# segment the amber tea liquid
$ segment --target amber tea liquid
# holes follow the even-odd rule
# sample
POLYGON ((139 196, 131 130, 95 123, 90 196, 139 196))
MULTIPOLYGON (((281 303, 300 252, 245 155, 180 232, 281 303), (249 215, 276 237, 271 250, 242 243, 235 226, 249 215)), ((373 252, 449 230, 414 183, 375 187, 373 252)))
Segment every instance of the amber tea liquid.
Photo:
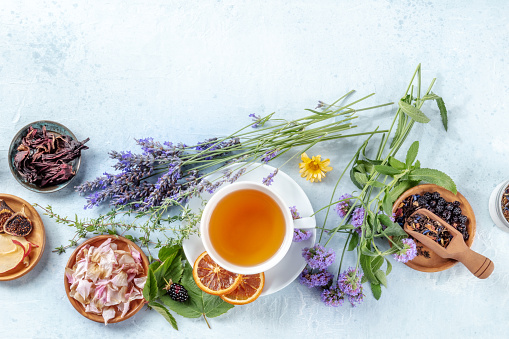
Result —
POLYGON ((259 191, 251 189, 243 189, 230 193, 219 201, 212 212, 209 224, 209 236, 211 244, 218 254, 226 261, 239 266, 252 266, 260 264, 269 259, 277 252, 283 242, 285 233, 285 222, 283 213, 277 203, 269 196, 259 191))

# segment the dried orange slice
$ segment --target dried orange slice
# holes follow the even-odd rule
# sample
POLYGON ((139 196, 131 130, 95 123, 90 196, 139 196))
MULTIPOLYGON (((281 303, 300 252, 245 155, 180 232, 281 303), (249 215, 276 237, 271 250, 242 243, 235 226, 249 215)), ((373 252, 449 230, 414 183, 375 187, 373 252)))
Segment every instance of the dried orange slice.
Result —
POLYGON ((193 267, 193 277, 198 287, 205 292, 214 295, 220 295, 229 293, 237 287, 241 281, 242 275, 230 272, 223 268, 213 261, 207 252, 203 252, 196 260, 193 267))
POLYGON ((243 275, 240 284, 231 292, 220 296, 223 300, 231 304, 236 305, 242 305, 250 303, 257 299, 260 295, 263 289, 265 280, 264 273, 258 273, 260 274, 248 275, 243 275))

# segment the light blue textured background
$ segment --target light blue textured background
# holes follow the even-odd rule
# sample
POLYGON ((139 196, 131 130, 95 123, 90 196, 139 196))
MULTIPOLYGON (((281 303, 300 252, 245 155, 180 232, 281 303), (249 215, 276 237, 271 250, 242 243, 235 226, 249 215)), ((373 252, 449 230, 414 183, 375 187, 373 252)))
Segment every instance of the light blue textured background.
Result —
MULTIPOLYGON (((450 131, 444 132, 435 106, 426 105, 424 109, 433 120, 427 125, 416 125, 408 140, 421 140, 421 164, 448 172, 475 209, 479 229, 472 248, 492 258, 497 267, 487 281, 478 280, 461 264, 445 272, 430 274, 418 272, 396 263, 380 301, 375 301, 367 289, 365 302, 359 307, 326 308, 320 301, 318 293, 294 282, 285 290, 212 320, 212 331, 200 320, 177 318, 181 330, 177 333, 155 312, 143 311, 123 323, 105 327, 81 317, 68 302, 63 287, 63 269, 69 253, 59 256, 50 251, 70 238, 73 231, 44 218, 47 231, 47 250, 37 268, 17 281, 0 283, 0 338, 68 338, 153 337, 170 336, 195 338, 330 337, 504 337, 508 332, 509 237, 493 225, 486 206, 492 188, 507 177, 509 147, 507 141, 509 79, 507 73, 509 7, 505 1, 269 1, 265 2, 231 1, 36 1, 3 0, 0 4, 0 190, 43 205, 52 204, 61 215, 95 216, 101 210, 83 211, 84 200, 69 188, 48 196, 23 189, 10 174, 7 164, 7 148, 16 131, 26 124, 39 119, 51 119, 67 125, 80 139, 91 137, 76 184, 93 178, 109 168, 108 151, 134 149, 134 138, 151 136, 157 139, 189 142, 225 134, 247 123, 249 113, 266 114, 276 111, 279 116, 289 118, 301 116, 304 108, 313 108, 319 100, 331 102, 352 88, 360 94, 378 93, 369 103, 376 104, 399 100, 417 64, 422 61, 425 84, 437 76, 435 92, 444 97, 450 112, 450 131)), ((331 158, 334 169, 321 184, 310 184, 299 178, 296 159, 283 169, 300 183, 317 209, 326 204, 335 181, 359 139, 316 147, 313 151, 331 158)), ((361 130, 388 125, 392 110, 379 110, 359 120, 361 130)), ((341 191, 353 189, 346 184, 341 191)))

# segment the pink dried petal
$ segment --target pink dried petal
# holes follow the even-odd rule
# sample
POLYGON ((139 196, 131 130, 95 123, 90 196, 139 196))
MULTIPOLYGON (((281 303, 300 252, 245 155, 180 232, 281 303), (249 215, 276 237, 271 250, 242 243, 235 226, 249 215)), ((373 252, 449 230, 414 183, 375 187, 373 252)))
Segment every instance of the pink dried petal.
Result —
POLYGON ((105 325, 107 325, 109 320, 113 319, 115 316, 115 311, 113 307, 107 307, 103 309, 102 314, 104 321, 105 325))

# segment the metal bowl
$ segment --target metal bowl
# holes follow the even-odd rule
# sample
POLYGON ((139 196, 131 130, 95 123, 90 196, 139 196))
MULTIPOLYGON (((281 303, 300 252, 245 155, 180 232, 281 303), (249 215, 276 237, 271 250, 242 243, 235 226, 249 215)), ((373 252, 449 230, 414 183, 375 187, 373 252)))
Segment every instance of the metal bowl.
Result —
POLYGON ((81 156, 73 160, 69 163, 76 174, 68 180, 57 185, 48 186, 42 188, 34 184, 27 182, 18 172, 14 165, 14 161, 17 151, 18 146, 22 143, 22 139, 27 135, 29 126, 40 129, 44 126, 46 126, 46 130, 56 135, 64 135, 72 137, 75 140, 77 140, 76 136, 66 127, 53 121, 41 120, 29 124, 25 126, 20 130, 17 133, 12 140, 9 148, 8 159, 11 172, 17 181, 24 187, 32 191, 42 193, 50 193, 55 192, 67 186, 77 174, 81 163, 81 156))

